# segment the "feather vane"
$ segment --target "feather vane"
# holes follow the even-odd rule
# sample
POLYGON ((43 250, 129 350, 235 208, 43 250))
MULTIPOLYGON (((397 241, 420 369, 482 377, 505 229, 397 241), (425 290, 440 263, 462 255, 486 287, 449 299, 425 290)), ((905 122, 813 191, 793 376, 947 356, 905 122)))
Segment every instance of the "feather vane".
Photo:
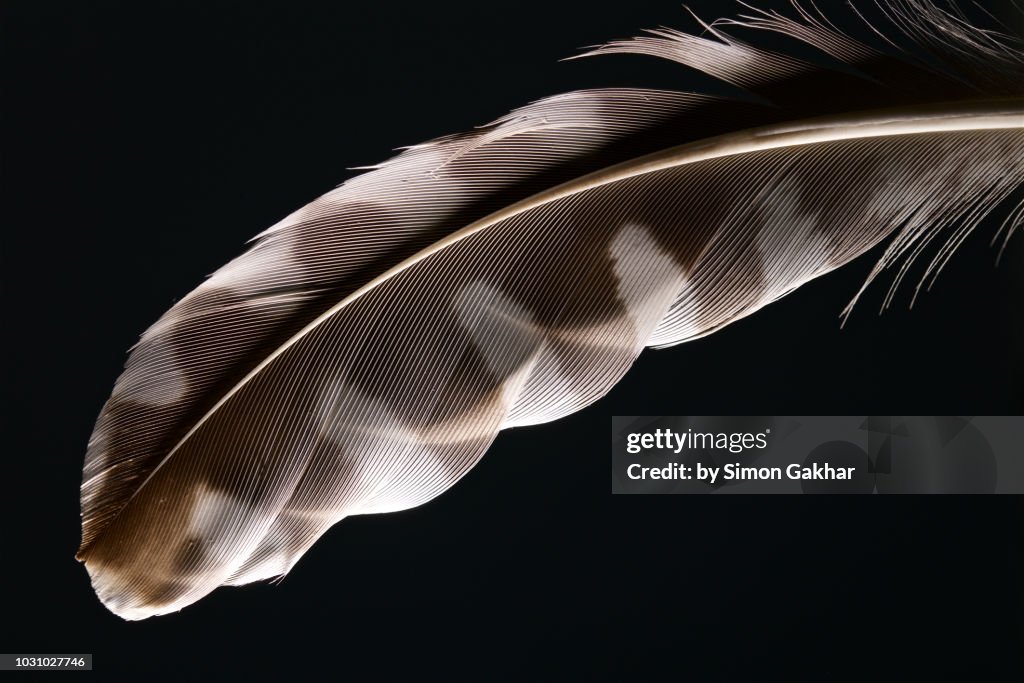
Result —
MULTIPOLYGON (((839 30, 828 16, 794 3, 794 16, 751 9, 734 19, 702 24, 703 37, 665 29, 593 49, 590 53, 640 53, 680 62, 755 93, 759 101, 741 102, 695 94, 641 89, 584 90, 540 100, 480 129, 418 145, 352 179, 259 235, 250 250, 216 272, 142 335, 98 420, 87 452, 82 485, 83 537, 79 554, 103 603, 120 616, 134 620, 178 610, 222 586, 283 576, 325 531, 346 516, 401 510, 424 503, 454 485, 482 457, 501 429, 552 421, 596 401, 614 385, 646 347, 670 346, 713 333, 890 239, 889 247, 868 281, 898 263, 897 285, 914 259, 942 234, 949 238, 926 270, 931 279, 981 219, 1024 187, 1024 59, 1013 39, 971 26, 961 14, 920 0, 881 3, 865 38, 839 30), (820 51, 822 64, 739 40, 724 29, 772 33, 820 51)), ((1005 240, 1021 225, 1021 207, 1009 213, 1005 240)))

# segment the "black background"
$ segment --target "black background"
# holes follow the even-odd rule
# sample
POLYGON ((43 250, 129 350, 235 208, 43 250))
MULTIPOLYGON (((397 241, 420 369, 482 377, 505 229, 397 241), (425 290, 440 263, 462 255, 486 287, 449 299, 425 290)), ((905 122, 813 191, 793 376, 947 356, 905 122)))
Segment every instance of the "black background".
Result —
MULTIPOLYGON (((5 364, 4 457, 5 506, 0 649, 6 652, 93 652, 97 678, 128 679, 328 675, 359 680, 540 678, 747 680, 1022 680, 1024 674, 1024 507, 1019 497, 611 497, 607 432, 614 414, 1016 414, 1024 412, 1024 239, 1015 240, 998 269, 987 243, 998 223, 991 221, 964 246, 932 291, 907 311, 907 289, 894 310, 875 316, 885 286, 874 288, 843 331, 836 316, 871 267, 868 256, 711 337, 643 356, 628 378, 604 400, 558 423, 503 433, 482 463, 451 491, 420 509, 347 520, 327 534, 280 585, 220 590, 179 614, 127 623, 102 608, 74 556, 79 534, 78 491, 82 455, 94 420, 138 334, 259 231, 351 175, 347 168, 382 161, 393 148, 482 124, 531 99, 577 88, 638 85, 693 89, 709 82, 685 69, 629 56, 558 63, 577 48, 659 25, 692 26, 676 2, 548 2, 459 3, 5 3, 3 126, 5 364)), ((732 7, 725 2, 692 2, 708 18, 732 7)))

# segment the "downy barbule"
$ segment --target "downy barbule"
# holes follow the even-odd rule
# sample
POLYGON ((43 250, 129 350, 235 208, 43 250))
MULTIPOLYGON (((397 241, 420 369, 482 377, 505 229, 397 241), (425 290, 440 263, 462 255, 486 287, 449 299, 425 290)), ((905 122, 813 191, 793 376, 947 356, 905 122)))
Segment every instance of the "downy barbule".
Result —
POLYGON ((916 257, 926 252, 923 284, 929 283, 972 229, 997 207, 1006 217, 995 239, 1000 247, 1024 221, 1024 54, 1017 39, 970 24, 957 7, 920 0, 880 1, 820 10, 807 3, 776 12, 740 5, 734 18, 707 23, 687 14, 693 33, 662 29, 595 48, 584 54, 640 53, 701 71, 751 94, 745 99, 661 90, 621 88, 570 92, 534 102, 482 128, 421 144, 351 179, 258 235, 250 249, 214 273, 142 334, 97 421, 86 454, 81 495, 83 526, 79 555, 103 604, 124 619, 140 619, 179 610, 216 589, 283 576, 327 529, 347 516, 401 510, 422 504, 453 486, 483 456, 501 429, 552 421, 600 399, 627 371, 644 348, 670 346, 710 334, 889 240, 868 281, 891 269, 894 289, 916 257))

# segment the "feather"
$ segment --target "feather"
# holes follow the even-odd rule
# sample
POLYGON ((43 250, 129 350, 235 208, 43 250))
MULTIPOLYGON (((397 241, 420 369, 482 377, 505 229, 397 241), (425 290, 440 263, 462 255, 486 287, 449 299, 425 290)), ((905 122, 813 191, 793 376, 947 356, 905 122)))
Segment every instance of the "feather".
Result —
MULTIPOLYGON (((924 275, 933 278, 968 232, 1024 185, 1024 61, 1014 39, 971 26, 962 15, 921 0, 897 0, 879 6, 872 21, 855 12, 863 33, 839 30, 832 18, 794 3, 792 16, 748 8, 734 19, 699 25, 702 37, 665 29, 592 49, 588 54, 640 52, 695 68, 755 94, 745 101, 661 90, 611 89, 571 92, 532 103, 483 128, 413 147, 345 183, 259 235, 249 250, 213 274, 142 334, 99 417, 86 453, 82 490, 83 540, 78 553, 103 604, 128 620, 180 610, 218 588, 282 576, 327 529, 347 516, 408 509, 448 490, 481 458, 501 429, 556 420, 601 398, 647 347, 671 346, 715 332, 890 239, 889 246, 868 281, 898 263, 897 285, 913 260, 946 234, 924 275), (764 33, 814 50, 819 59, 755 45, 764 33), (730 35, 726 29, 750 33, 750 43, 730 35)), ((1018 205, 1001 232, 1007 240, 1023 220, 1018 205)))

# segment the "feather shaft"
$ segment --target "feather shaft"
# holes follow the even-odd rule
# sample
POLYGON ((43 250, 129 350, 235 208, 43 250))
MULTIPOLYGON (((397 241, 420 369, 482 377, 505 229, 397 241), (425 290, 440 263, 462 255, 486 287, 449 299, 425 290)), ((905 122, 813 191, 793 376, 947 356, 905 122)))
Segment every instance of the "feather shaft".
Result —
POLYGON ((952 104, 910 113, 900 110, 841 116, 834 116, 743 131, 677 147, 597 172, 522 201, 471 224, 412 256, 364 285, 324 312, 268 356, 222 398, 182 439, 168 454, 168 458, 218 409, 240 388, 263 370, 288 348, 343 308, 395 275, 455 243, 488 227, 528 210, 604 185, 640 175, 707 160, 786 147, 856 139, 926 133, 987 130, 1024 129, 1024 101, 1008 100, 980 105, 975 103, 964 105, 952 104))

